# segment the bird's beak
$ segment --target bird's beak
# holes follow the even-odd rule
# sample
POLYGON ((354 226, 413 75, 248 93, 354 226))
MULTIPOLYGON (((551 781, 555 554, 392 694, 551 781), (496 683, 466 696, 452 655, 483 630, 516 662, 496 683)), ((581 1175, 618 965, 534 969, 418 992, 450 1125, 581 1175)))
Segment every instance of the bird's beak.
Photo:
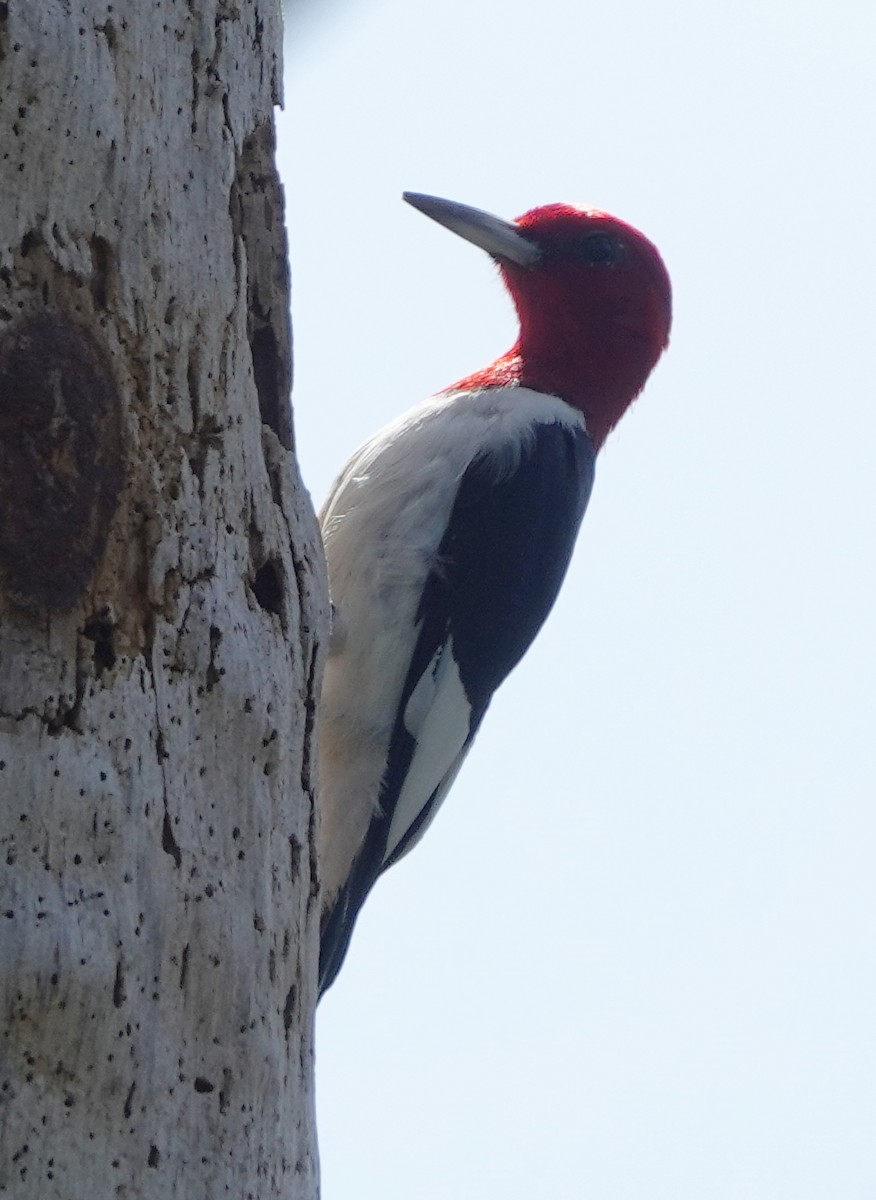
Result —
POLYGON ((514 223, 505 221, 482 210, 449 200, 413 192, 403 192, 403 199, 424 214, 485 251, 493 257, 501 261, 511 262, 525 268, 531 268, 537 264, 541 255, 539 248, 523 234, 514 223))

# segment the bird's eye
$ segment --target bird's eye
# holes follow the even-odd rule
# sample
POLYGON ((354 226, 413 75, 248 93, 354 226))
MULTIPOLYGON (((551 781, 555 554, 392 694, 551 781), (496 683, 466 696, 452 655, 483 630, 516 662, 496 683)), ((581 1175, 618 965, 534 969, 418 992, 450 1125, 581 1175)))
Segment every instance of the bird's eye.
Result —
POLYGON ((586 236, 580 245, 580 251, 581 259, 589 265, 598 266, 612 266, 622 257, 622 247, 619 241, 604 233, 593 233, 586 236))

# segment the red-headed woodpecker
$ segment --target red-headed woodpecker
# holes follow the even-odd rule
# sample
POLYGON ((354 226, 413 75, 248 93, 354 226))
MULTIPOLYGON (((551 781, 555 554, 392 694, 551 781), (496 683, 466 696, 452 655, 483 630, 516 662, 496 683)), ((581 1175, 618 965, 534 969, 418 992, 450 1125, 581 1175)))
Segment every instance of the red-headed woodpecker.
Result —
POLYGON ((410 850, 424 833, 460 769, 496 688, 520 660, 549 613, 567 568, 592 485, 595 457, 609 432, 642 388, 668 341, 672 304, 669 277, 656 248, 635 229, 605 213, 558 204, 533 209, 511 223, 458 203, 406 193, 407 202, 492 255, 516 306, 521 330, 513 348, 489 365, 405 414, 377 434, 355 454, 337 480, 321 514, 335 619, 321 700, 319 854, 322 884, 320 993, 330 986, 342 964, 358 912, 378 876, 410 850))

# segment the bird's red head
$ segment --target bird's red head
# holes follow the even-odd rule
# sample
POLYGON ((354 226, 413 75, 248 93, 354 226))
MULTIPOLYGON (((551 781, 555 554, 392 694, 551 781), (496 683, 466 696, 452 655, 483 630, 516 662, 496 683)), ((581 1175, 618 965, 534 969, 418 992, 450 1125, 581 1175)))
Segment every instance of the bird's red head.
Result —
POLYGON ((500 268, 520 317, 520 335, 512 354, 520 359, 520 384, 560 395, 584 413, 592 439, 599 446, 644 385, 668 342, 671 319, 671 288, 668 274, 656 248, 631 226, 604 213, 557 204, 530 210, 514 223, 541 251, 533 267, 524 267, 513 261, 500 261, 500 268))
POLYGON ((464 206, 420 196, 411 198, 414 205, 487 250, 498 263, 520 318, 520 335, 513 348, 494 363, 454 386, 487 386, 515 383, 562 397, 583 413, 597 449, 642 388, 668 342, 671 319, 671 287, 668 274, 656 247, 634 228, 603 212, 555 204, 532 209, 511 224, 464 206))

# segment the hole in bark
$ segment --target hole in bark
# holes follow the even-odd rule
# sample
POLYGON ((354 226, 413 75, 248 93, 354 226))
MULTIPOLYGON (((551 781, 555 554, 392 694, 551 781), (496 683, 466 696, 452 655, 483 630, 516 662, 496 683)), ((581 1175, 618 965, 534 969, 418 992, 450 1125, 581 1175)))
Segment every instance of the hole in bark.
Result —
POLYGON ((222 669, 217 668, 215 664, 216 653, 221 643, 222 637, 222 632, 218 627, 211 625, 209 632, 210 658, 206 673, 206 689, 209 693, 219 681, 223 672, 222 669))
POLYGON ((173 834, 169 813, 165 809, 162 831, 162 849, 174 859, 177 868, 181 867, 181 852, 173 834))
POLYGON ((199 385, 201 365, 199 352, 196 346, 190 347, 187 368, 187 385, 192 415, 193 428, 198 429, 200 416, 200 392, 199 385))
MULTIPOLYGON (((123 479, 119 397, 104 348, 92 335, 58 314, 40 313, 0 336, 0 555, 6 585, 18 601, 62 611, 75 605, 102 554, 123 479)), ((39 244, 38 236, 30 232, 22 241, 23 255, 39 244)))
POLYGON ((211 1093, 214 1089, 214 1084, 204 1077, 196 1077, 193 1085, 195 1090, 199 1093, 211 1093))
POLYGON ((294 1011, 297 997, 297 990, 294 983, 290 988, 286 998, 283 1015, 284 1028, 287 1033, 292 1024, 294 1011))
POLYGON ((112 668, 116 660, 113 644, 113 638, 114 628, 113 623, 104 617, 95 617, 86 623, 82 631, 84 636, 94 642, 93 659, 96 677, 100 677, 104 671, 112 668))
POLYGON ((108 47, 111 52, 115 51, 117 42, 117 37, 115 27, 111 19, 107 19, 104 25, 95 27, 97 31, 103 33, 108 47))
POLYGON ((126 998, 124 987, 124 979, 121 959, 117 963, 113 991, 113 1005, 118 1008, 122 1006, 126 998))
POLYGON ((284 596, 283 577, 281 568, 277 560, 269 559, 256 572, 252 585, 253 591, 260 606, 265 610, 278 615, 282 615, 284 596))
POLYGON ((98 236, 93 236, 90 242, 93 268, 90 283, 91 291, 96 307, 105 309, 107 305, 107 287, 112 261, 112 252, 111 247, 107 240, 98 236))
POLYGON ((254 378, 257 390, 261 420, 275 432, 282 443, 283 433, 281 428, 279 382, 280 369, 278 359, 278 350, 276 337, 270 325, 264 324, 253 330, 250 339, 254 378))
POLYGON ((147 1159, 148 1166, 152 1168, 157 1168, 160 1161, 160 1155, 157 1148, 153 1143, 150 1147, 147 1159))
POLYGON ((227 1067, 223 1069, 223 1081, 219 1096, 219 1102, 220 1114, 227 1112, 230 1100, 232 1081, 232 1071, 227 1067))

